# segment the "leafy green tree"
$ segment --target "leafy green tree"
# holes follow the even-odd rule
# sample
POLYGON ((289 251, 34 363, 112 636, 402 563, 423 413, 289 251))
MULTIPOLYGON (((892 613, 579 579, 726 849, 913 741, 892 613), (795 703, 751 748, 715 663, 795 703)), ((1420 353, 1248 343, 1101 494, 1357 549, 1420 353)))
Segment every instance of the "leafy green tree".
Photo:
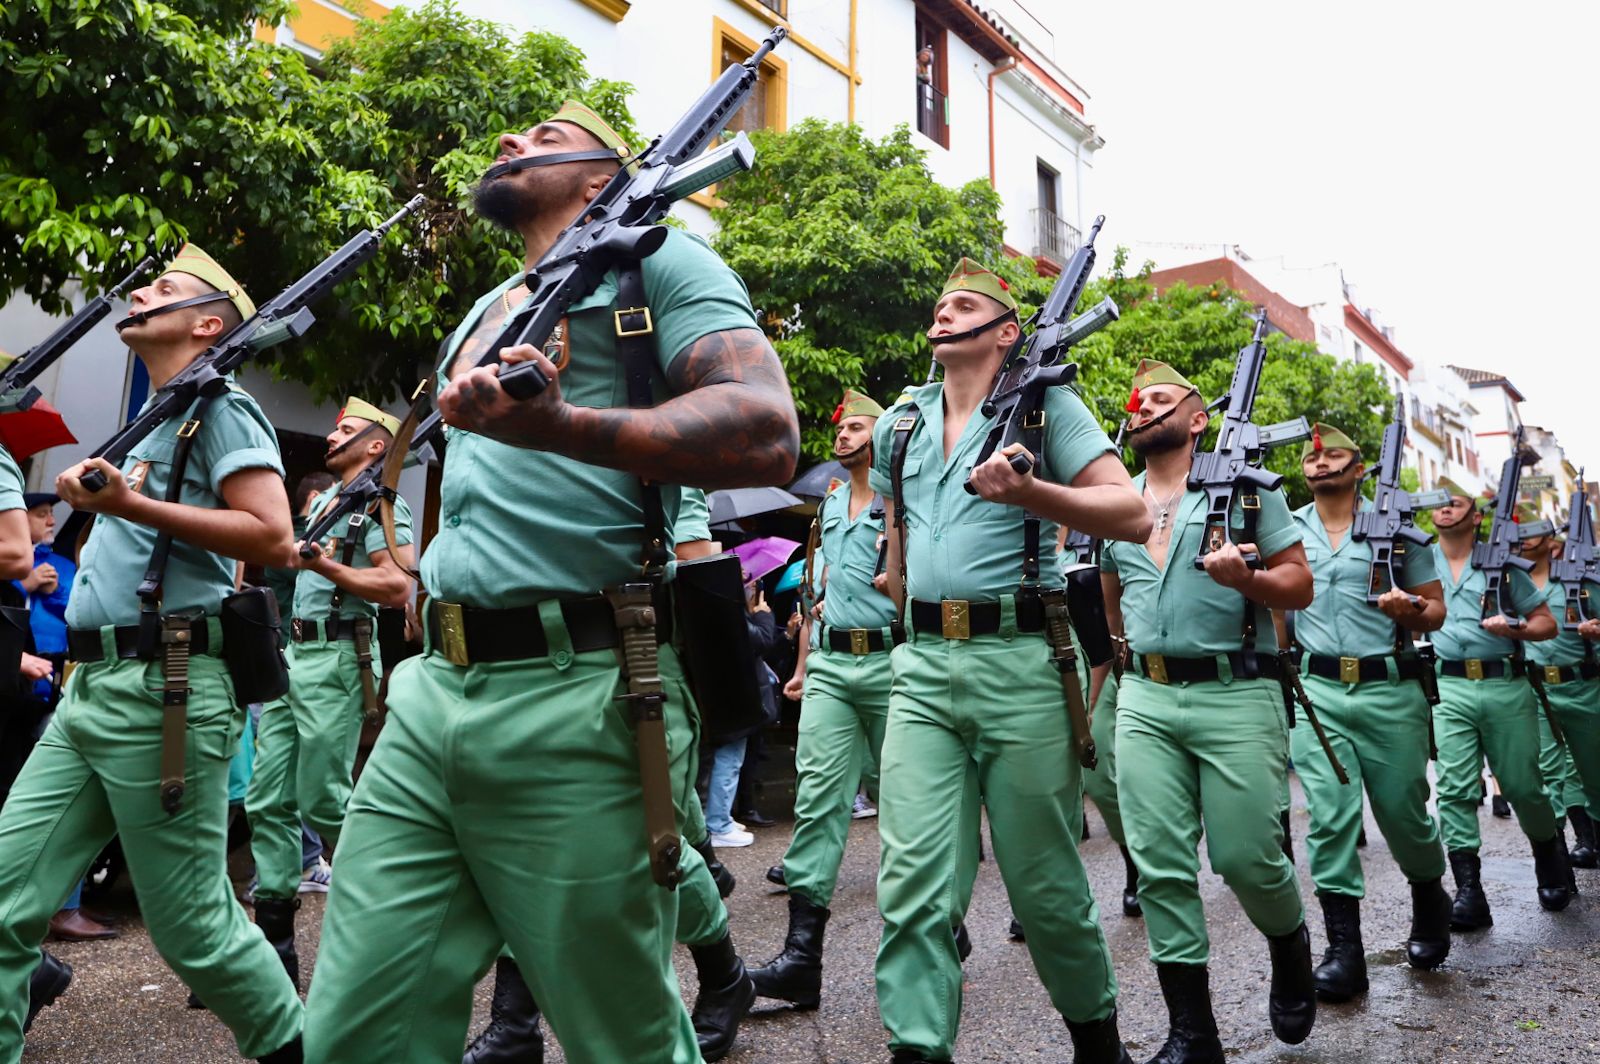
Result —
POLYGON ((498 24, 463 17, 450 0, 435 0, 366 24, 313 71, 300 53, 253 40, 248 31, 257 19, 275 24, 293 9, 290 0, 34 0, 0 7, 0 292, 22 291, 52 313, 64 310, 63 286, 78 278, 89 288, 123 274, 144 254, 170 253, 186 238, 211 250, 259 300, 277 292, 363 227, 374 224, 419 190, 430 198, 423 214, 392 233, 383 253, 338 290, 305 343, 279 349, 277 369, 325 398, 356 389, 381 395, 410 384, 475 296, 504 277, 521 259, 515 241, 475 220, 466 205, 472 183, 491 164, 497 134, 532 123, 576 95, 628 132, 622 85, 588 79, 580 52, 554 34, 527 34, 513 41, 498 24))

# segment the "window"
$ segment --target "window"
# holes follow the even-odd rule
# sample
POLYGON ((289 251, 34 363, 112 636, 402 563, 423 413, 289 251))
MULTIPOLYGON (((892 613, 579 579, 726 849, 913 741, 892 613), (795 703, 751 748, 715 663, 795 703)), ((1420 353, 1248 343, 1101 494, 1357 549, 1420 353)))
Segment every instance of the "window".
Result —
POLYGON ((1057 214, 1057 201, 1059 182, 1059 174, 1042 161, 1037 161, 1037 178, 1038 208, 1057 214))
POLYGON ((1353 341, 1353 361, 1359 364, 1364 362, 1363 345, 1358 341, 1353 341))
MULTIPOLYGON (((743 105, 725 126, 729 133, 748 132, 763 128, 778 131, 786 129, 787 63, 770 55, 762 61, 756 85, 743 105)), ((759 45, 721 20, 713 18, 713 80, 729 66, 748 61, 759 45)), ((781 0, 762 1, 773 8, 781 0)))
POLYGON ((915 18, 916 70, 916 111, 918 131, 942 147, 949 148, 949 122, 946 30, 919 9, 915 18))
POLYGON ((1059 173, 1041 160, 1036 160, 1036 177, 1037 205, 1032 212, 1034 237, 1031 253, 1035 258, 1047 261, 1061 267, 1077 248, 1080 241, 1080 232, 1059 216, 1058 209, 1060 178, 1059 173))

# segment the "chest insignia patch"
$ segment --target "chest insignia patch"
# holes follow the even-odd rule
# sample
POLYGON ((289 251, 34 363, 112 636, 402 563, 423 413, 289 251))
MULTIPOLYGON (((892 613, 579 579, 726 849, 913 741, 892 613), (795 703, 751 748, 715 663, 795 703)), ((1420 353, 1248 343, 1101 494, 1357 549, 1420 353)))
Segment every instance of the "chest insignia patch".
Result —
POLYGON ((140 493, 147 478, 151 464, 149 461, 139 461, 126 475, 126 479, 129 489, 135 493, 140 493))
POLYGON ((564 316, 556 325, 544 344, 543 352, 558 370, 565 370, 570 361, 570 347, 569 320, 564 316))

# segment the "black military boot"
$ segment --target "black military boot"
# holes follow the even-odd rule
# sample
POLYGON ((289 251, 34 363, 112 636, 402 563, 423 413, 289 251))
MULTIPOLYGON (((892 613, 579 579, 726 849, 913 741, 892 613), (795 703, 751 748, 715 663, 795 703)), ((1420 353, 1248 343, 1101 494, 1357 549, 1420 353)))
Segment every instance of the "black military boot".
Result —
POLYGON ((1010 921, 1008 932, 1008 936, 1012 941, 1021 942, 1026 942, 1026 937, 1025 932, 1021 923, 1014 915, 1010 921))
POLYGON ((299 976, 298 959, 295 946, 295 914, 301 903, 299 898, 281 899, 258 897, 255 904, 256 922, 267 940, 277 952, 297 991, 301 989, 299 976))
POLYGON ((1318 893, 1323 912, 1328 945, 1321 963, 1315 970, 1314 977, 1317 997, 1322 1001, 1342 1003, 1368 990, 1369 984, 1360 929, 1359 899, 1339 893, 1318 893))
POLYGON ((783 865, 780 863, 770 867, 765 874, 765 878, 770 882, 778 886, 786 888, 786 873, 783 865))
POLYGON ((959 961, 964 963, 970 954, 972 949, 971 938, 963 920, 954 927, 953 934, 957 948, 959 961))
POLYGON ((1574 867, 1588 869, 1600 868, 1600 850, 1597 846, 1595 827, 1585 808, 1581 806, 1575 806, 1567 810, 1568 818, 1573 828, 1574 842, 1569 854, 1570 862, 1574 867))
POLYGON ((1556 912, 1564 910, 1569 904, 1574 893, 1572 889, 1573 875, 1567 850, 1564 831, 1559 830, 1552 838, 1543 842, 1530 842, 1534 858, 1538 898, 1541 907, 1547 911, 1556 912))
POLYGON ((1161 1049, 1145 1064, 1225 1064, 1225 1056, 1218 1035, 1209 995, 1208 970, 1205 965, 1177 964, 1157 964, 1158 979, 1169 1014, 1169 1034, 1161 1049))
POLYGON ((1286 809, 1280 811, 1279 820, 1282 833, 1282 851, 1292 866, 1295 860, 1291 827, 1290 811, 1286 809))
POLYGON ((302 1036, 297 1035, 293 1040, 276 1050, 258 1059, 258 1064, 303 1064, 302 1036))
POLYGON ((1451 851, 1448 857, 1457 890, 1452 904, 1450 927, 1452 931, 1471 931, 1493 926, 1493 917, 1481 884, 1481 862, 1478 854, 1461 851, 1451 851))
POLYGON ((1510 819, 1512 812, 1508 801, 1502 794, 1494 793, 1491 802, 1491 810, 1494 817, 1502 819, 1510 819))
POLYGON ((1449 954, 1452 910, 1451 898, 1442 885, 1440 878, 1427 881, 1411 883, 1412 907, 1412 922, 1407 945, 1408 962, 1414 969, 1431 970, 1441 966, 1449 954))
POLYGON ((66 991, 72 980, 73 973, 70 965, 41 949, 40 961, 30 977, 28 1006, 23 1027, 24 1034, 28 1031, 40 1011, 50 1005, 66 991))
POLYGON ((546 1055, 538 1006, 515 961, 505 957, 497 959, 489 1025, 468 1047, 462 1059, 462 1064, 542 1064, 546 1055))
POLYGON ((1074 1047, 1074 1064, 1134 1064, 1119 1035, 1117 1023, 1117 1013, 1114 1008, 1107 1017, 1099 1021, 1080 1023, 1065 1019, 1074 1047))
POLYGON ((733 874, 719 859, 708 838, 693 847, 703 858, 721 897, 725 899, 733 893, 736 885, 736 880, 733 874))
POLYGON ((735 1042, 740 1024, 748 1013, 756 998, 756 988, 742 961, 735 952, 730 935, 726 933, 717 943, 706 946, 691 946, 690 951, 696 965, 699 984, 699 991, 691 1016, 702 1058, 707 1062, 719 1061, 730 1052, 735 1042))
POLYGON ((1309 1036, 1315 1020, 1317 999, 1308 928, 1304 925, 1285 935, 1268 937, 1272 974, 1269 995, 1269 1016, 1274 1035, 1282 1042, 1293 1045, 1301 1043, 1309 1036))
POLYGON ((901 1049, 892 1051, 891 1064, 936 1064, 936 1062, 929 1061, 920 1051, 916 1050, 901 1049))
POLYGON ((789 1001, 801 1010, 815 1010, 820 1002, 823 937, 830 912, 827 908, 815 905, 801 895, 791 894, 789 898, 789 927, 783 951, 765 966, 750 969, 749 973, 759 996, 789 1001))
POLYGON ((1139 874, 1130 852, 1125 845, 1120 848, 1125 868, 1125 882, 1121 902, 1124 916, 1130 918, 1141 918, 1143 914, 1138 894, 1139 874))

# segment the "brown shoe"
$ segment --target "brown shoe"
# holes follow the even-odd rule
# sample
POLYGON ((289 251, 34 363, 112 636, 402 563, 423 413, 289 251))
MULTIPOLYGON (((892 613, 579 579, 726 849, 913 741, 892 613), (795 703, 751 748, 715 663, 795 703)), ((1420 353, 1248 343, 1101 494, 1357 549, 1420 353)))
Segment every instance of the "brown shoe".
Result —
POLYGON ((59 941, 80 942, 115 938, 120 934, 117 930, 94 921, 77 909, 59 911, 49 921, 49 938, 59 941))

